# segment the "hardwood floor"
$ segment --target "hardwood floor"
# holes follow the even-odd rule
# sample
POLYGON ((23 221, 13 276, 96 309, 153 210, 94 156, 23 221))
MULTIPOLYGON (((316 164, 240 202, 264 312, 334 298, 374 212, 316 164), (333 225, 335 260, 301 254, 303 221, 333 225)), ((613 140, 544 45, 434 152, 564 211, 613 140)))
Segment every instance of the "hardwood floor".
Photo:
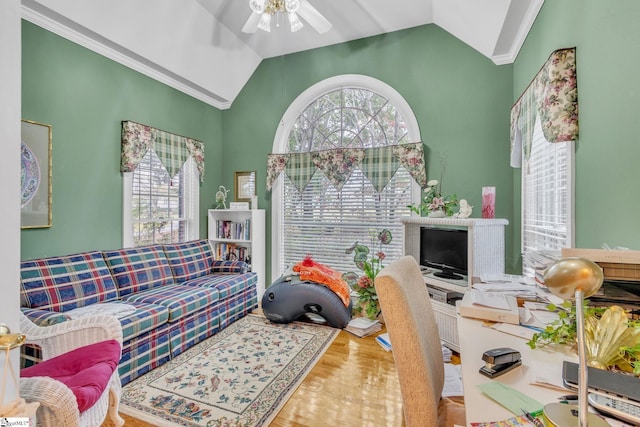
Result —
MULTIPOLYGON (((399 427, 404 424, 400 391, 392 354, 382 349, 375 341, 373 336, 362 338, 358 338, 342 330, 332 344, 284 406, 270 425, 276 427, 352 426, 378 426, 399 427)), ((152 427, 152 425, 122 414, 126 427, 152 427)), ((101 427, 113 427, 111 421, 106 421, 101 427)))

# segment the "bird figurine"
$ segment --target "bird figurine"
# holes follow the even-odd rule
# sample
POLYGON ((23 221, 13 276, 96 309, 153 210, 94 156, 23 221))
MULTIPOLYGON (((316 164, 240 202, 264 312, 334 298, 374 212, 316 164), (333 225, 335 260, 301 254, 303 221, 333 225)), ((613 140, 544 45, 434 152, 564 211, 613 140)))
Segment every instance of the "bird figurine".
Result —
POLYGON ((224 186, 220 185, 218 190, 215 195, 216 209, 226 209, 226 200, 229 190, 227 190, 224 186))
POLYGON ((461 199, 459 203, 459 210, 457 214, 456 215, 457 218, 469 218, 472 212, 472 210, 473 206, 469 205, 466 199, 461 199))

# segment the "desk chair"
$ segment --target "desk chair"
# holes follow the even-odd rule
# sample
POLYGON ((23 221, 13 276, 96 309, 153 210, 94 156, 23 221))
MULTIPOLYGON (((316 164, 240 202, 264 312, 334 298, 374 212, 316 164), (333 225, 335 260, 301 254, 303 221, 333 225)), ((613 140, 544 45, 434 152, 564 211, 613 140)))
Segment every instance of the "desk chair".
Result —
POLYGON ((426 286, 418 264, 412 256, 405 256, 392 262, 378 274, 375 280, 375 286, 393 349, 393 355, 400 383, 406 427, 429 426, 441 426, 466 425, 464 405, 441 396, 444 384, 444 365, 440 337, 426 286))

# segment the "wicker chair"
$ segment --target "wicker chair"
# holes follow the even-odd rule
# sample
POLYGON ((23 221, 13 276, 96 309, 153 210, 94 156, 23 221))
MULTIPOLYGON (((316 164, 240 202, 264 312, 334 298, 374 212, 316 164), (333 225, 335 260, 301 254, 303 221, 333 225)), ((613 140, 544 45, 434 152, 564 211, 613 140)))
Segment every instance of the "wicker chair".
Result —
MULTIPOLYGON (((109 415, 115 426, 123 426, 124 420, 118 415, 118 410, 121 393, 121 384, 116 367, 105 390, 93 406, 80 413, 74 393, 60 381, 43 376, 20 379, 20 395, 28 402, 36 401, 40 403, 36 416, 38 426, 100 426, 109 415)), ((102 315, 72 320, 46 327, 37 326, 24 315, 20 314, 20 332, 26 335, 26 343, 40 346, 43 362, 77 348, 107 340, 117 340, 122 346, 122 331, 120 323, 115 317, 102 315)))
POLYGON ((464 404, 442 397, 444 382, 444 366, 440 339, 433 311, 426 286, 418 265, 413 257, 406 256, 393 261, 376 276, 375 286, 391 343, 400 385, 406 427, 426 426, 451 427, 455 425, 466 425, 464 404))

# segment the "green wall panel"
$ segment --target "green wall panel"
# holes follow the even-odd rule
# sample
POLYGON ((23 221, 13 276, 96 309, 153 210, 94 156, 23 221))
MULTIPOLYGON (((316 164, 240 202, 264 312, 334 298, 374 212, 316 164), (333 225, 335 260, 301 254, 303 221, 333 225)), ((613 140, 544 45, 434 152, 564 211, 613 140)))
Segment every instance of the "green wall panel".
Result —
MULTIPOLYGON (((638 218, 640 199, 637 185, 640 181, 640 145, 637 140, 640 129, 640 57, 638 46, 640 39, 640 27, 636 24, 640 13, 640 2, 629 0, 606 2, 595 0, 546 0, 544 5, 514 65, 514 101, 520 95, 552 51, 559 48, 576 46, 580 135, 576 147, 576 220, 575 225, 576 247, 599 248, 605 243, 612 247, 617 246, 640 249, 640 222, 638 218)), ((515 185, 514 199, 515 217, 519 218, 519 185, 515 185)), ((514 182, 519 182, 519 170, 514 171, 514 182)), ((520 243, 518 234, 513 246, 518 248, 520 243)))
POLYGON ((120 158, 120 121, 132 120, 200 140, 205 142, 206 180, 201 186, 201 237, 206 236, 206 209, 213 206, 214 185, 220 181, 221 135, 222 130, 221 111, 23 20, 22 43, 22 118, 52 125, 53 140, 53 224, 51 228, 23 230, 21 234, 21 259, 77 252, 92 249, 109 249, 121 247, 122 223, 122 176, 119 170, 120 158))

